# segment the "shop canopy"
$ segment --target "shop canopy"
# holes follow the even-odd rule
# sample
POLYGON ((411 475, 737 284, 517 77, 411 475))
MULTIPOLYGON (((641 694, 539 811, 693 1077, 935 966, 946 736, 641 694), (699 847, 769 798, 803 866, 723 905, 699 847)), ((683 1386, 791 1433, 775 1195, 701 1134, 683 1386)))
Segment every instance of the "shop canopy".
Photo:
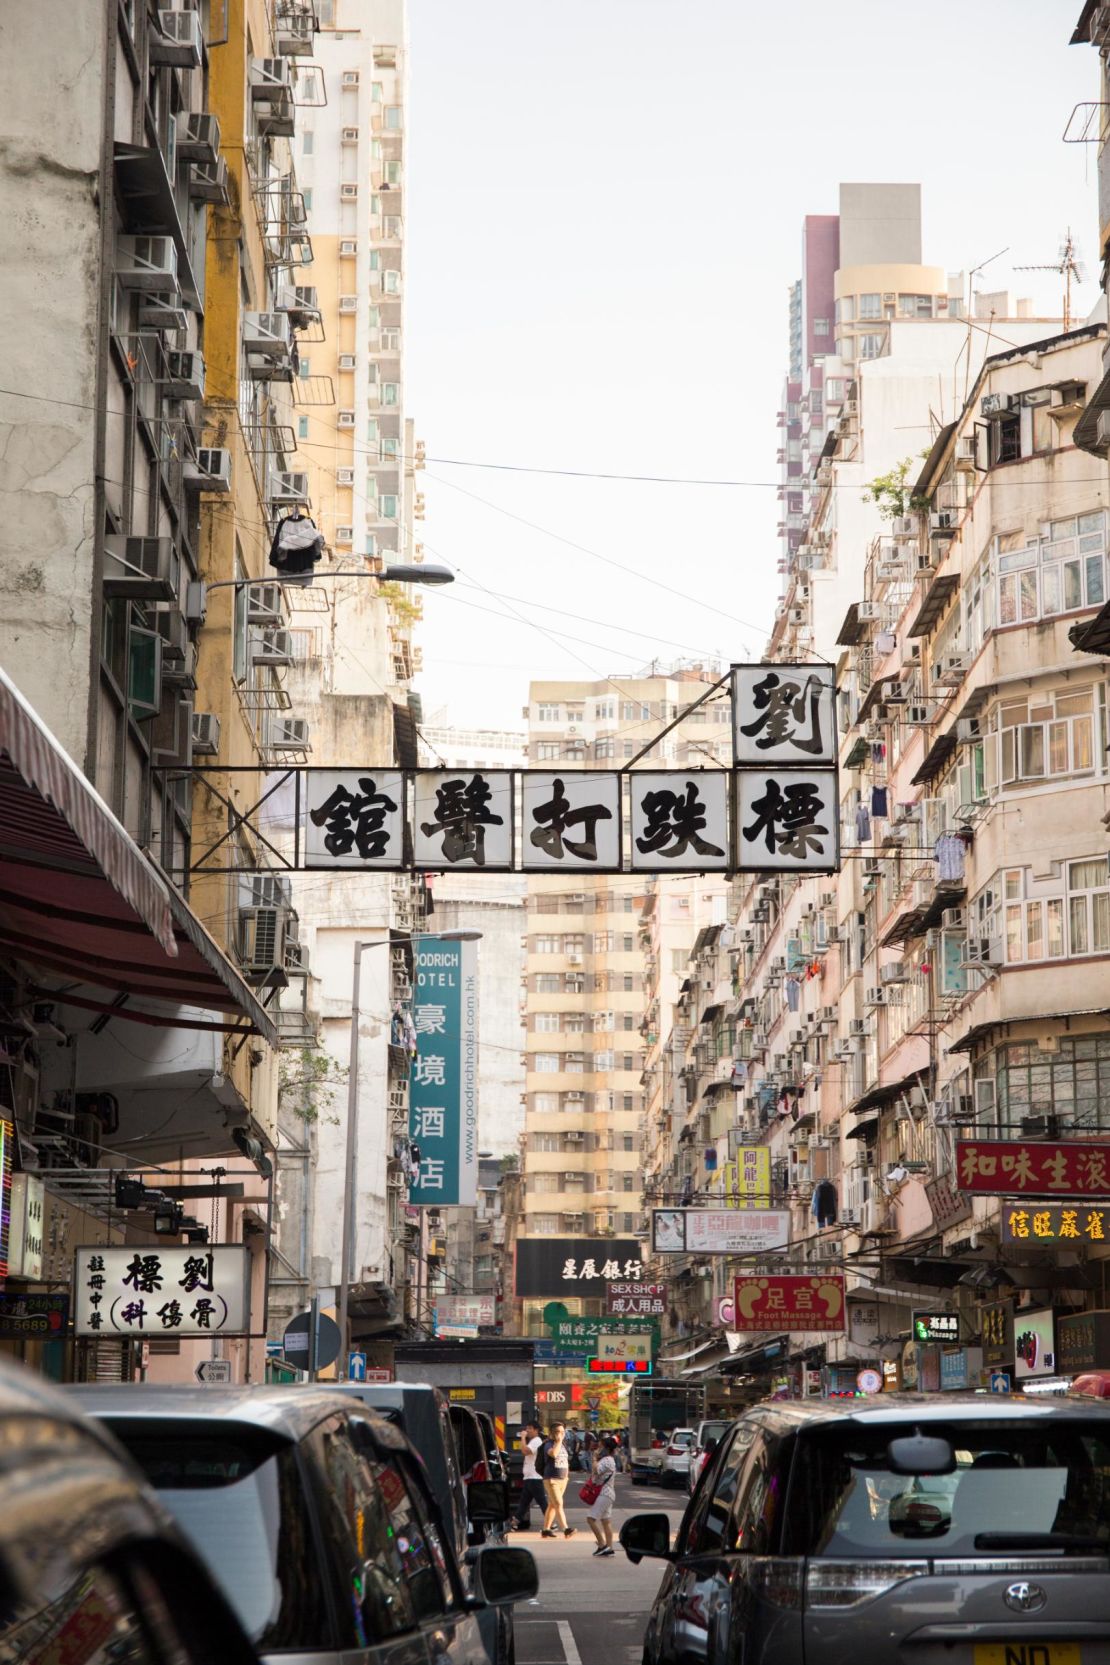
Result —
POLYGON ((263 1006, 184 901, 148 859, 5 674, 0 674, 0 951, 25 964, 41 980, 35 993, 92 1011, 110 1011, 114 1017, 164 1027, 254 1031, 276 1044, 277 1030, 263 1006))

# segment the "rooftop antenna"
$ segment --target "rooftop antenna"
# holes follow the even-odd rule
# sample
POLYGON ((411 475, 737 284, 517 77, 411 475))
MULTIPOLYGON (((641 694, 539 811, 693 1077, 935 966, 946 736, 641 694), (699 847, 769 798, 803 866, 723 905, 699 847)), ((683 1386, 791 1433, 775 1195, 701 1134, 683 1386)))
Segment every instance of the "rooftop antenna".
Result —
MULTIPOLYGON (((972 358, 971 348, 974 311, 974 277, 982 273, 986 267, 1010 251, 1008 246, 969 269, 968 274, 967 325, 967 337, 965 345, 965 379, 963 399, 962 403, 966 403, 970 384, 970 374, 972 358)), ((990 320, 993 326, 993 313, 990 320)), ((988 327, 988 345, 990 331, 988 327)))
POLYGON ((1071 295, 1072 281, 1083 283, 1085 275, 1082 266, 1076 257, 1077 249, 1069 227, 1060 246, 1057 263, 1050 263, 1015 266, 1014 271, 1029 270, 1054 271, 1065 278, 1063 319, 1064 333, 1069 332, 1071 325, 1071 295))

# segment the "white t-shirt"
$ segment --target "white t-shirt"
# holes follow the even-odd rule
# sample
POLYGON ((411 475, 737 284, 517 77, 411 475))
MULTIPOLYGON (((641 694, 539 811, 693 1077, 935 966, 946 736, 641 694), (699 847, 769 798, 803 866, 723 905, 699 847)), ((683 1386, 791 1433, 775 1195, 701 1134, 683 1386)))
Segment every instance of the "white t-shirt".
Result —
POLYGON ((543 1441, 536 1435, 530 1440, 524 1443, 523 1469, 522 1478, 526 1480, 538 1478, 535 1461, 535 1456, 543 1441))

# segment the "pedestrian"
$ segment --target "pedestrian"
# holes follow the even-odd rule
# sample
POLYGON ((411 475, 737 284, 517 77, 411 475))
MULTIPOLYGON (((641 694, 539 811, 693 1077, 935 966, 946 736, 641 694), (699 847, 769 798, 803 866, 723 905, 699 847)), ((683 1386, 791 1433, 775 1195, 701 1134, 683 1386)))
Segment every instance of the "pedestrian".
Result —
POLYGON ((522 1430, 521 1441, 523 1456, 522 1487, 516 1516, 510 1523, 510 1530, 522 1531, 531 1529, 531 1507, 534 1502, 543 1514, 546 1510, 547 1500, 543 1481, 538 1474, 536 1463, 536 1455, 543 1443, 538 1426, 534 1421, 528 1421, 522 1430))
POLYGON ((601 1441, 599 1450, 595 1452, 592 1472, 594 1481, 601 1487, 597 1497, 587 1508, 587 1520, 598 1546, 594 1553, 594 1557, 605 1558, 614 1556, 612 1510, 615 1499, 615 1483, 617 1442, 610 1436, 601 1441))
POLYGON ((554 1423, 550 1439, 541 1447, 543 1482, 547 1499, 547 1504, 541 1536, 552 1538, 558 1535, 554 1528, 556 1521, 567 1539, 573 1535, 576 1530, 568 1525, 563 1501, 569 1475, 570 1459, 565 1439, 566 1430, 562 1423, 554 1423))

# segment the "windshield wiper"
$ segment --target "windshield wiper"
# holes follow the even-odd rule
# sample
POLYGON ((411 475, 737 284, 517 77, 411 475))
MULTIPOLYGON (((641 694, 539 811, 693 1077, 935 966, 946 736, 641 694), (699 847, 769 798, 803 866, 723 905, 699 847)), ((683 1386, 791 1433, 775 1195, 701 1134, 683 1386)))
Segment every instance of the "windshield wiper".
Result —
POLYGON ((1001 1532, 979 1533, 974 1540, 975 1550, 1042 1550, 1065 1549, 1106 1552, 1110 1547, 1105 1541, 1095 1537, 1053 1532, 1001 1532))

